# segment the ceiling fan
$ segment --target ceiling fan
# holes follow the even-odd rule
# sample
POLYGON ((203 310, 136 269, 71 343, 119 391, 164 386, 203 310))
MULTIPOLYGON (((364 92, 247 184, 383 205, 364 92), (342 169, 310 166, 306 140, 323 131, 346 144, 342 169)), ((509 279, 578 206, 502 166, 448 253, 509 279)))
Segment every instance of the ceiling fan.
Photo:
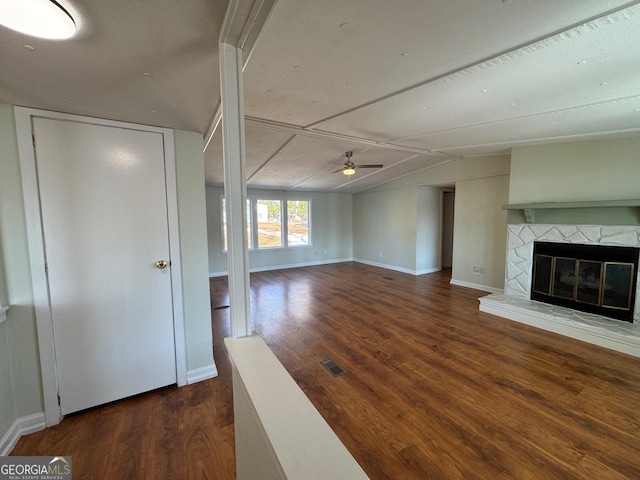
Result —
MULTIPOLYGON (((344 163, 342 168, 331 173, 336 173, 341 172, 348 176, 355 174, 355 169, 364 168, 381 168, 385 165, 379 164, 357 165, 351 160, 353 153, 352 151, 346 151, 345 155, 347 159, 344 163)), ((336 163, 335 161, 330 163, 336 163)))

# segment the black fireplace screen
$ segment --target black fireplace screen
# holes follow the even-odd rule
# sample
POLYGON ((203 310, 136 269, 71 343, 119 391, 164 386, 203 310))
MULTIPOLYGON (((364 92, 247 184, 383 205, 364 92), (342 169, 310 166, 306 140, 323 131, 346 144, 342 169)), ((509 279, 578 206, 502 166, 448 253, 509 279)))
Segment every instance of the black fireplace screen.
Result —
POLYGON ((598 314, 616 319, 633 322, 636 282, 638 263, 638 248, 542 242, 535 242, 534 247, 531 299, 598 314))

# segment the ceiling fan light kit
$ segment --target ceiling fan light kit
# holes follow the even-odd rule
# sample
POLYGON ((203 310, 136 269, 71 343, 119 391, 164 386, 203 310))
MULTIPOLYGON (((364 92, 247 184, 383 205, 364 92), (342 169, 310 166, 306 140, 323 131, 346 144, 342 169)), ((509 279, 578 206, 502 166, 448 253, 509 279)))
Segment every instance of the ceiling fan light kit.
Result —
POLYGON ((0 0, 0 24, 15 31, 35 37, 53 40, 61 40, 73 37, 76 33, 76 24, 74 19, 64 7, 54 0, 22 0, 18 2, 11 0, 0 0))
POLYGON ((349 176, 355 174, 355 168, 382 168, 383 166, 382 164, 372 165, 355 165, 351 158, 354 152, 350 151, 345 152, 345 156, 347 159, 344 163, 344 167, 341 169, 334 172, 333 173, 341 172, 345 175, 349 176))

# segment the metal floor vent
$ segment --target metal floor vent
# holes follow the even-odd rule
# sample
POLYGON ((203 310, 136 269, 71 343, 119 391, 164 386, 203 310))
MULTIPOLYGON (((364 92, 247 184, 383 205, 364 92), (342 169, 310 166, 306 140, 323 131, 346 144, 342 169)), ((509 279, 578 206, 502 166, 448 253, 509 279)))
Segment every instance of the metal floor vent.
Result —
POLYGON ((319 362, 335 377, 340 376, 344 374, 346 372, 331 359, 326 359, 319 362))

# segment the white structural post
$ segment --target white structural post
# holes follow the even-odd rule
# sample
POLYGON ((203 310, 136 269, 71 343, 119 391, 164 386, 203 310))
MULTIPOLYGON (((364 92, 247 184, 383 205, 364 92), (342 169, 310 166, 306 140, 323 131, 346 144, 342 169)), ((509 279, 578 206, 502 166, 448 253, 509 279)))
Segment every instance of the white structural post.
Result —
POLYGON ((246 227, 247 223, 246 208, 247 195, 245 175, 245 143, 242 74, 242 49, 220 42, 219 47, 221 86, 221 96, 223 112, 222 131, 223 139, 227 234, 230 314, 230 323, 231 337, 236 338, 251 335, 251 322, 249 293, 250 283, 248 261, 248 248, 246 227))
POLYGON ((250 293, 250 283, 248 262, 247 217, 246 206, 247 196, 245 166, 245 142, 242 71, 250 55, 256 40, 276 0, 229 0, 221 28, 219 39, 219 57, 221 92, 219 106, 206 135, 205 141, 207 145, 218 127, 222 110, 222 129, 223 142, 228 254, 230 317, 231 337, 237 338, 251 335, 250 293))

